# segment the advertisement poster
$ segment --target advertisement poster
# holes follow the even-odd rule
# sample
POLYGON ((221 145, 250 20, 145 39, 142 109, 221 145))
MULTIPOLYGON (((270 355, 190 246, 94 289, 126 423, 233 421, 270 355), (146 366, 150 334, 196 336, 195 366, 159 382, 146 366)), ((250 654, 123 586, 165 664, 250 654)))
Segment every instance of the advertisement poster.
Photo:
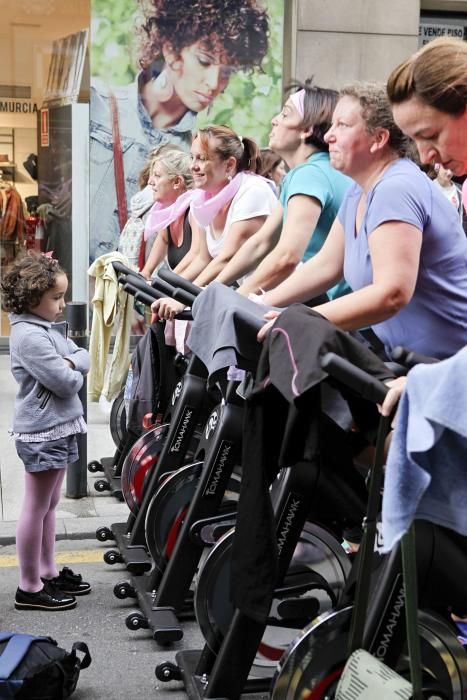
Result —
POLYGON ((254 138, 262 148, 267 145, 271 118, 280 110, 282 90, 283 29, 284 0, 134 0, 91 0, 90 192, 91 196, 90 229, 90 260, 116 249, 124 217, 131 212, 131 199, 141 188, 139 176, 152 149, 162 143, 171 142, 189 150, 193 132, 199 127, 212 123, 226 124, 243 136, 254 138))

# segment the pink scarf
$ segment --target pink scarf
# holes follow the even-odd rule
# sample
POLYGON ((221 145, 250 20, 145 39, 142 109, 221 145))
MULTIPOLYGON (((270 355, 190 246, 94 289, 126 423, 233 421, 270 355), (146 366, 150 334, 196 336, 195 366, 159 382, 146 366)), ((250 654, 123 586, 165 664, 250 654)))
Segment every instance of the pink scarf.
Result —
POLYGON ((250 172, 241 171, 227 185, 214 195, 199 189, 190 190, 180 195, 172 205, 164 207, 161 203, 156 202, 151 209, 145 226, 144 237, 146 241, 150 236, 165 228, 182 215, 190 207, 191 212, 199 224, 204 227, 208 226, 224 206, 234 198, 247 176, 262 177, 250 172))
POLYGON ((216 194, 214 195, 199 189, 195 191, 199 194, 191 201, 191 211, 197 221, 201 226, 205 227, 209 225, 223 207, 234 198, 247 175, 252 175, 252 173, 240 172, 224 187, 216 194))
POLYGON ((189 207, 191 203, 198 195, 198 190, 188 190, 179 196, 172 205, 166 206, 159 202, 155 202, 150 211, 145 225, 144 238, 146 240, 153 235, 167 227, 174 221, 183 215, 189 207))

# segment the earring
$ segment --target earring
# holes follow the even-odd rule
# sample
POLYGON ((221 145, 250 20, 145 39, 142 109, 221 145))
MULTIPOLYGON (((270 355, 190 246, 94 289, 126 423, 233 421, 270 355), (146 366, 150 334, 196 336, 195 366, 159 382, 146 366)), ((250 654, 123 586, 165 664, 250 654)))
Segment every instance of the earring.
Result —
POLYGON ((229 174, 227 174, 227 180, 230 182, 232 180, 232 176, 229 172, 229 174))
POLYGON ((169 65, 169 66, 172 71, 176 72, 180 71, 183 65, 183 61, 179 59, 177 59, 167 64, 169 65))
POLYGON ((162 69, 162 72, 155 78, 154 83, 154 89, 156 96, 160 102, 166 102, 170 100, 173 96, 174 90, 172 83, 170 82, 166 71, 162 69))

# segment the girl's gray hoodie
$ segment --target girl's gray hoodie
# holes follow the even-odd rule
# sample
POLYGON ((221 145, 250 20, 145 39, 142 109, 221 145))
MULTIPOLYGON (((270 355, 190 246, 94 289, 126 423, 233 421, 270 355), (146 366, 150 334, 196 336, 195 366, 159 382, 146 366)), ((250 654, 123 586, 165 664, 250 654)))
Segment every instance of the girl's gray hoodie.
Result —
POLYGON ((19 386, 15 402, 15 413, 13 425, 13 432, 26 433, 44 431, 83 415, 83 407, 77 393, 83 385, 83 378, 89 370, 89 355, 86 350, 78 347, 74 342, 67 338, 67 323, 52 323, 32 314, 10 314, 11 333, 10 338, 10 352, 12 373, 19 386), (69 359, 76 369, 72 369, 64 359, 69 359))

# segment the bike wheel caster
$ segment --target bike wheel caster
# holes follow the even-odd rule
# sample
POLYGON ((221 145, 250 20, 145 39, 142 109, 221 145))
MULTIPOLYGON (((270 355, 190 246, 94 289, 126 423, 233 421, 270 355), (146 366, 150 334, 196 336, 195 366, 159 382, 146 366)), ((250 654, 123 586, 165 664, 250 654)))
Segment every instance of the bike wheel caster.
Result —
POLYGON ((155 674, 157 679, 163 682, 168 682, 174 680, 182 680, 182 677, 180 669, 176 664, 169 662, 163 662, 157 666, 155 670, 155 674))
POLYGON ((92 473, 103 472, 104 470, 102 465, 99 461, 95 460, 89 462, 87 466, 88 471, 92 473))
POLYGON ((114 587, 113 590, 115 597, 121 600, 128 598, 137 598, 136 593, 134 587, 127 581, 117 583, 114 587))
POLYGON ((120 553, 116 550, 109 550, 104 553, 103 558, 103 559, 106 564, 113 565, 117 563, 122 563, 123 559, 120 553))
POLYGON ((114 539, 112 532, 109 528, 104 526, 105 527, 99 527, 96 531, 96 535, 95 533, 96 538, 99 542, 103 542, 114 539))
POLYGON ((129 614, 126 618, 125 623, 127 628, 132 631, 137 630, 142 628, 146 629, 149 627, 147 619, 143 614, 137 611, 129 614))
POLYGON ((101 480, 97 480, 94 484, 94 488, 96 491, 101 493, 106 491, 110 491, 111 489, 109 482, 103 479, 99 479, 101 480))

